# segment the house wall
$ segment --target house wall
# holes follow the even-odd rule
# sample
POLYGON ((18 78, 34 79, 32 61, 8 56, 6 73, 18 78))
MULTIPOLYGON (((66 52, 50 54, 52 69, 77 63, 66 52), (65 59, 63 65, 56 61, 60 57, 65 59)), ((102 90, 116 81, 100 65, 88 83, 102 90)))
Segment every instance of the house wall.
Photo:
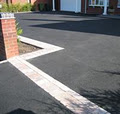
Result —
POLYGON ((8 3, 6 2, 14 4, 19 3, 23 3, 21 4, 28 3, 28 0, 1 0, 1 3, 8 3))
MULTIPOLYGON (((89 6, 88 0, 87 1, 86 9, 87 13, 88 14, 102 14, 104 9, 104 7, 97 7, 89 6)), ((113 6, 115 10, 114 14, 120 14, 120 8, 117 8, 117 4, 118 0, 109 0, 109 6, 113 6)), ((82 8, 82 13, 85 13, 85 0, 82 0, 82 4, 81 2, 82 8)))
MULTIPOLYGON (((28 3, 28 0, 12 0, 13 5, 14 4, 19 3, 25 4, 23 3, 28 3)), ((40 2, 44 3, 48 0, 31 0, 31 4, 40 3, 40 2)))
MULTIPOLYGON (((22 3, 20 4, 28 3, 28 0, 8 0, 8 3, 16 4, 17 3, 22 3)), ((40 2, 43 3, 47 3, 49 1, 47 0, 30 0, 31 2, 31 4, 40 3, 40 2)), ((2 0, 0 1, 6 3, 7 0, 2 0)))
POLYGON ((2 3, 6 2, 6 0, 0 0, 1 4, 2 3))
POLYGON ((0 0, 0 3, 11 3, 11 0, 0 0))
POLYGON ((11 0, 12 2, 12 4, 21 3, 21 4, 28 3, 28 0, 11 0))
POLYGON ((35 4, 36 0, 31 0, 31 4, 35 4))
POLYGON ((115 1, 111 0, 110 3, 110 4, 114 6, 115 10, 115 13, 113 14, 120 14, 120 8, 117 8, 117 6, 118 0, 113 0, 115 1))

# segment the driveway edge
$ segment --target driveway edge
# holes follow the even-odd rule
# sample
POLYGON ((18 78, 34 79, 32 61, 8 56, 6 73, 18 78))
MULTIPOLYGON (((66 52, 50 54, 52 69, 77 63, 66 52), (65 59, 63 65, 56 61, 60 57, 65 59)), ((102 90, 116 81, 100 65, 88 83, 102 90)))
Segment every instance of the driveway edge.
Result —
POLYGON ((41 70, 34 66, 28 62, 26 60, 39 56, 50 53, 64 49, 65 48, 63 48, 49 44, 42 42, 41 42, 24 37, 23 38, 22 35, 20 40, 26 43, 31 43, 29 44, 44 48, 42 54, 40 51, 36 51, 37 54, 35 55, 34 56, 32 51, 32 53, 26 54, 8 59, 9 62, 26 76, 29 78, 40 87, 50 94, 53 97, 63 104, 67 108, 77 114, 111 114, 105 110, 101 108, 84 97, 72 90, 71 89, 60 82, 56 80, 52 77, 41 70))

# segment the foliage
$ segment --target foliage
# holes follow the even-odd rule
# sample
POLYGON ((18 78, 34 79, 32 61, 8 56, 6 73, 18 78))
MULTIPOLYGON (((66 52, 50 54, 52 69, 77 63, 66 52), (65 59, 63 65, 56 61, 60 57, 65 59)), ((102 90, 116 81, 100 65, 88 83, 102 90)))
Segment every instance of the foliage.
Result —
POLYGON ((23 33, 23 29, 18 25, 20 24, 16 22, 16 25, 17 35, 21 35, 23 33))
POLYGON ((32 9, 32 5, 29 3, 27 3, 22 6, 22 11, 31 11, 32 9))
POLYGON ((17 3, 19 4, 2 4, 2 9, 1 7, 0 12, 19 12, 32 11, 35 9, 33 4, 32 6, 30 3, 23 4, 17 3))
POLYGON ((8 5, 6 4, 2 4, 2 9, 1 7, 0 12, 8 12, 8 5))
MULTIPOLYGON (((17 34, 18 36, 22 34, 23 33, 23 29, 18 25, 20 24, 16 22, 16 26, 17 34)), ((18 37, 17 42, 20 43, 20 39, 18 37)))
POLYGON ((39 5, 39 10, 42 11, 43 11, 45 6, 43 5, 45 4, 41 3, 39 5))
POLYGON ((20 4, 14 4, 16 5, 10 4, 9 3, 8 10, 10 12, 17 12, 21 11, 21 7, 20 4))
POLYGON ((35 11, 36 9, 36 5, 32 5, 31 11, 35 11))
POLYGON ((19 44, 21 42, 19 36, 17 39, 17 43, 19 44))

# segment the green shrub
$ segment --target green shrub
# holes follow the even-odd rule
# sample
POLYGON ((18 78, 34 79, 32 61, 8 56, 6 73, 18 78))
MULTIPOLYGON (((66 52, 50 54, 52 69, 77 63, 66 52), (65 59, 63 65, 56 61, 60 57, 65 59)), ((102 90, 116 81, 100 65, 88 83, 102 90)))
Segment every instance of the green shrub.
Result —
POLYGON ((20 3, 18 3, 17 5, 16 3, 17 11, 17 12, 21 12, 22 10, 20 3))
POLYGON ((14 4, 9 4, 8 9, 9 12, 17 12, 21 11, 21 7, 20 4, 16 4, 12 5, 14 4))
POLYGON ((21 6, 18 2, 18 4, 13 4, 15 5, 11 4, 11 8, 12 8, 11 12, 20 12, 21 10, 21 6))
POLYGON ((39 6, 39 10, 42 11, 43 11, 45 6, 44 7, 44 3, 40 3, 39 6))
POLYGON ((6 4, 2 4, 2 9, 1 7, 0 12, 8 12, 8 5, 6 4))
POLYGON ((16 4, 8 4, 10 5, 6 4, 2 4, 2 9, 0 9, 0 12, 21 12, 30 11, 34 11, 35 10, 34 5, 31 5, 30 3, 22 4, 18 4, 20 3, 16 4))
POLYGON ((31 11, 32 7, 33 6, 29 3, 25 4, 22 6, 22 11, 31 11))
MULTIPOLYGON (((23 33, 23 29, 20 27, 19 23, 16 22, 16 24, 17 36, 21 35, 23 33)), ((20 38, 18 36, 17 41, 19 44, 20 42, 20 38)))
POLYGON ((32 5, 31 11, 35 11, 36 9, 36 5, 32 5))
POLYGON ((23 32, 22 28, 18 25, 20 24, 16 22, 16 25, 17 35, 21 35, 23 32))

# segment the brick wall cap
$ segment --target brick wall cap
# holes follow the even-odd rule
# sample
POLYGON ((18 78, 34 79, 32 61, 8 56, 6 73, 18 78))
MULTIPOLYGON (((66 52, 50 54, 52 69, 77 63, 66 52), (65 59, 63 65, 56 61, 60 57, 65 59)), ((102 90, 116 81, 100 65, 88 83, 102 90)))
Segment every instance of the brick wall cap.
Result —
POLYGON ((0 19, 10 19, 15 18, 14 13, 0 13, 0 19))

